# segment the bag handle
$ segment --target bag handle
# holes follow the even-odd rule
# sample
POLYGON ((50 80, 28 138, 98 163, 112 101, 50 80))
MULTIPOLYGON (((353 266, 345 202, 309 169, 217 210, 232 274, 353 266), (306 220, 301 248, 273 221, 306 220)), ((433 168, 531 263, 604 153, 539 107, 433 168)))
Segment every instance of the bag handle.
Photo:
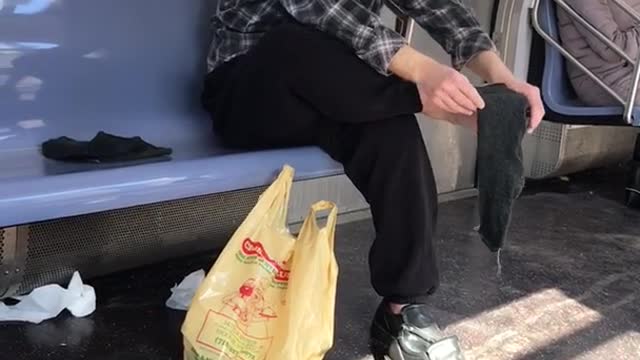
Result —
POLYGON ((290 165, 284 165, 278 176, 265 192, 261 195, 253 211, 267 214, 266 220, 275 226, 281 228, 285 228, 287 223, 289 200, 294 177, 295 171, 290 165))
MULTIPOLYGON (((329 233, 333 234, 337 225, 338 208, 336 204, 332 202, 328 201, 319 201, 311 206, 310 213, 308 218, 311 226, 313 230, 318 232, 325 228, 329 233), (321 229, 318 225, 318 213, 329 210, 326 225, 321 229)), ((334 236, 329 236, 329 246, 332 252, 334 249, 334 236)))
POLYGON ((293 182, 295 171, 291 166, 285 165, 282 170, 278 177, 278 181, 281 182, 281 189, 280 196, 276 198, 275 207, 276 205, 278 210, 276 213, 277 215, 275 220, 275 224, 284 228, 287 224, 288 213, 291 190, 293 182))

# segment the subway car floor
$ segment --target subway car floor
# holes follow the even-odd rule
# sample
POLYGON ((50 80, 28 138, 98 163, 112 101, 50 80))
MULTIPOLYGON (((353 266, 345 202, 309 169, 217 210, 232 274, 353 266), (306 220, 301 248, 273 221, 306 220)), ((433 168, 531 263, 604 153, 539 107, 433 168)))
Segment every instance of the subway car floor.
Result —
MULTIPOLYGON (((441 206, 438 241, 442 272, 442 286, 428 304, 445 331, 459 335, 468 359, 515 360, 552 359, 609 360, 640 359, 640 213, 622 206, 623 173, 617 169, 578 175, 567 181, 555 180, 529 183, 526 192, 516 204, 508 245, 502 255, 502 274, 497 273, 496 257, 487 251, 472 229, 476 226, 475 198, 452 202, 441 206)), ((0 360, 42 359, 51 360, 89 359, 94 360, 181 359, 182 348, 180 326, 185 314, 163 307, 170 288, 191 271, 210 266, 216 254, 205 254, 86 281, 96 288, 98 298, 97 311, 87 318, 75 319, 66 314, 40 325, 0 324, 0 360)), ((367 250, 374 232, 369 220, 340 226, 337 235, 337 249, 340 266, 335 346, 327 360, 368 360, 367 339, 369 321, 379 300, 368 284, 367 250)))

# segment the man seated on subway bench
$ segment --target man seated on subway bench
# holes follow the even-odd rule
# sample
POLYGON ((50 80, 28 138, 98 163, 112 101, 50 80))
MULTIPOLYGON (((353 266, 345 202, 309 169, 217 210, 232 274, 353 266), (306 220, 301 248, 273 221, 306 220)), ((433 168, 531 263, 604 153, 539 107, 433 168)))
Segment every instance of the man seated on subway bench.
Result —
POLYGON ((465 66, 489 83, 501 83, 527 98, 531 107, 530 132, 539 125, 544 112, 538 89, 517 79, 500 59, 490 38, 482 29, 472 11, 460 0, 399 0, 396 4, 430 34, 452 57, 453 67, 440 63, 411 47, 401 35, 383 25, 380 16, 382 0, 221 0, 212 20, 212 41, 202 102, 212 116, 214 129, 226 146, 249 149, 313 145, 318 146, 343 165, 346 173, 370 204, 376 231, 376 239, 370 251, 370 269, 372 286, 383 299, 373 321, 372 343, 380 352, 387 352, 405 324, 430 329, 438 327, 430 319, 425 300, 438 287, 439 277, 434 250, 433 238, 437 212, 437 190, 429 158, 415 115, 420 112, 431 118, 475 128, 478 110, 484 107, 483 99, 467 78, 458 71, 465 66))

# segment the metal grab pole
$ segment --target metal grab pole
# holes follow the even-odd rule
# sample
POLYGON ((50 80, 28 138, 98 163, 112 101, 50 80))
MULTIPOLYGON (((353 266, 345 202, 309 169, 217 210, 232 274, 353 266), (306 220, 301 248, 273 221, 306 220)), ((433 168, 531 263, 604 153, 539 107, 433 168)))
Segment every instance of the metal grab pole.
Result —
POLYGON ((409 42, 411 41, 415 24, 415 22, 412 18, 405 14, 401 7, 392 0, 386 0, 385 3, 390 10, 396 15, 396 19, 395 30, 401 35, 409 42))
POLYGON ((635 64, 634 75, 627 104, 626 104, 624 116, 625 120, 629 124, 633 124, 634 119, 633 116, 636 100, 638 92, 638 85, 640 82, 640 68, 639 64, 635 64))

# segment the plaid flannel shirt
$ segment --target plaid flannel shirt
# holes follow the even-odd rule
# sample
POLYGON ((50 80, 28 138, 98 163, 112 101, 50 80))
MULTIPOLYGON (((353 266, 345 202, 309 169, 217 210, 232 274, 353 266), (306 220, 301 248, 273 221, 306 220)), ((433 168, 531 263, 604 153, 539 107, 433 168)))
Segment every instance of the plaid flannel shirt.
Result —
MULTIPOLYGON (((296 21, 319 29, 338 38, 353 48, 356 55, 382 74, 388 74, 388 67, 391 59, 402 46, 406 45, 406 40, 399 34, 383 24, 379 15, 384 0, 220 0, 218 9, 212 20, 213 39, 208 59, 209 70, 230 59, 246 52, 259 41, 262 35, 274 26, 289 21, 296 21)), ((472 11, 460 0, 395 0, 394 3, 421 26, 451 55, 453 68, 460 69, 479 51, 495 49, 490 38, 482 29, 472 11)))

